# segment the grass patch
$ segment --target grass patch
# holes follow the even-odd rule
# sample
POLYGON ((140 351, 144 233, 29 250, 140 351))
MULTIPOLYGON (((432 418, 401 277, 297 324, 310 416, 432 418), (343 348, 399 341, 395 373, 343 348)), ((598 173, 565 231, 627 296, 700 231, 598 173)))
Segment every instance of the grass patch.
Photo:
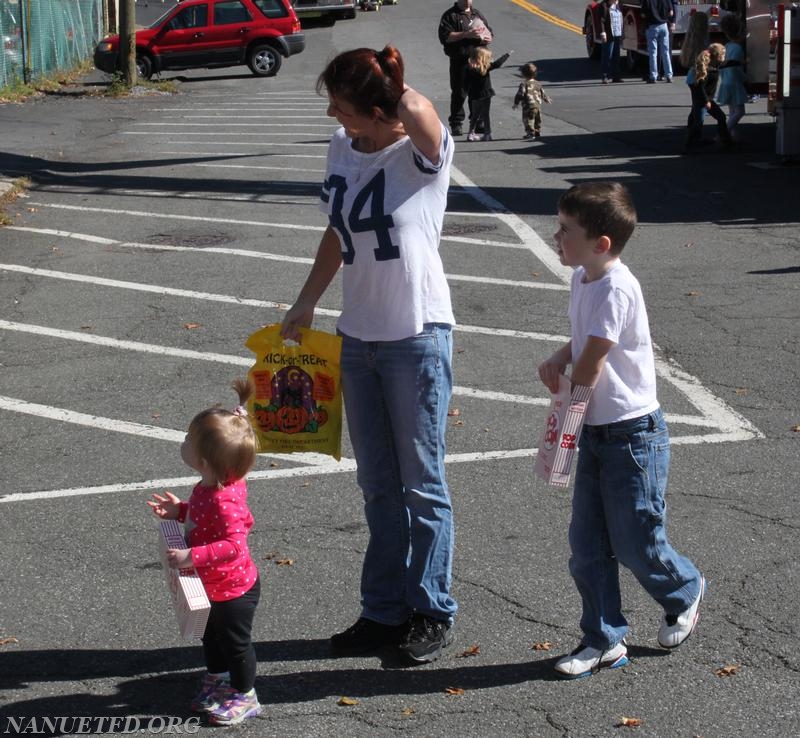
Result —
POLYGON ((150 92, 160 94, 173 94, 177 93, 177 84, 172 80, 161 80, 157 81, 138 79, 136 85, 131 88, 127 87, 124 80, 124 75, 120 72, 115 72, 111 77, 111 81, 109 85, 102 94, 108 97, 119 98, 131 96, 136 96, 150 92))
POLYGON ((178 85, 172 80, 158 81, 138 80, 136 86, 129 88, 125 85, 122 73, 115 73, 107 87, 85 88, 75 89, 78 85, 78 80, 92 71, 95 67, 89 59, 69 70, 61 70, 26 83, 17 75, 13 76, 10 83, 0 89, 0 103, 22 103, 28 98, 46 95, 70 94, 79 97, 106 97, 119 98, 150 93, 157 94, 176 94, 178 85))
POLYGON ((5 211, 5 207, 16 200, 19 195, 31 187, 31 180, 26 177, 22 177, 12 180, 10 188, 0 196, 0 225, 11 225, 12 221, 5 211))

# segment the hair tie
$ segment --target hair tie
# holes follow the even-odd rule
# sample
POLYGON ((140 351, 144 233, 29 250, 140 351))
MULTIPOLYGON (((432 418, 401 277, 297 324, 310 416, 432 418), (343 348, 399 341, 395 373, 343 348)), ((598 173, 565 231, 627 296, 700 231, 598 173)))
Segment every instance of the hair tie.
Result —
POLYGON ((246 408, 242 405, 237 405, 233 411, 235 415, 243 417, 247 417, 248 414, 246 408))

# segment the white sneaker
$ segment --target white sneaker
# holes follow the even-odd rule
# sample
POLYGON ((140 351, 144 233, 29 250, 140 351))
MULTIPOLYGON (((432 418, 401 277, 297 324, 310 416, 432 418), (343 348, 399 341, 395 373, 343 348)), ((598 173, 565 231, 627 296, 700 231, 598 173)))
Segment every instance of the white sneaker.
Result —
POLYGON ((678 615, 664 614, 658 633, 658 642, 663 648, 672 649, 678 647, 689 637, 694 630, 699 617, 699 606, 704 596, 705 588, 705 578, 701 576, 700 591, 697 597, 689 608, 678 615))
POLYGON ((581 643, 574 651, 558 660, 554 667, 559 674, 571 678, 577 678, 590 676, 602 668, 618 668, 628 664, 627 649, 623 641, 607 650, 599 650, 581 643))

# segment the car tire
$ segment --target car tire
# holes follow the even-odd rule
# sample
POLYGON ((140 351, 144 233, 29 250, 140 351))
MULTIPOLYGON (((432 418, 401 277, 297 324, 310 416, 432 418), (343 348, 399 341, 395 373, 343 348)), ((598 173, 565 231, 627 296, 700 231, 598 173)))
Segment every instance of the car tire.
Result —
POLYGON ((280 52, 273 46, 269 44, 261 44, 255 46, 248 52, 247 63, 253 74, 257 76, 270 77, 276 75, 281 66, 282 58, 280 52))
POLYGON ((137 76, 142 79, 149 80, 153 73, 153 63, 150 57, 146 54, 137 54, 136 59, 136 64, 137 76))

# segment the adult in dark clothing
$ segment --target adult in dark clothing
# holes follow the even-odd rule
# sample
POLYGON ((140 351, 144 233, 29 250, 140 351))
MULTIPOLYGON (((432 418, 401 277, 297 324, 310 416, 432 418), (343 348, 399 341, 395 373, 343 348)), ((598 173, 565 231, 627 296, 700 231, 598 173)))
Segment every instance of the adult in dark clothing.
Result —
POLYGON ((645 34, 647 43, 649 60, 649 72, 648 83, 655 83, 658 73, 659 56, 662 64, 664 78, 668 82, 672 82, 673 73, 671 63, 670 32, 674 31, 677 14, 677 0, 641 0, 641 11, 645 27, 645 34))
POLYGON ((470 52, 474 47, 487 44, 492 38, 492 31, 486 19, 472 4, 472 0, 456 0, 452 7, 443 13, 438 28, 438 36, 445 53, 449 58, 449 71, 451 95, 449 122, 453 135, 461 135, 463 122, 465 118, 464 105, 467 98, 467 64, 470 52))

